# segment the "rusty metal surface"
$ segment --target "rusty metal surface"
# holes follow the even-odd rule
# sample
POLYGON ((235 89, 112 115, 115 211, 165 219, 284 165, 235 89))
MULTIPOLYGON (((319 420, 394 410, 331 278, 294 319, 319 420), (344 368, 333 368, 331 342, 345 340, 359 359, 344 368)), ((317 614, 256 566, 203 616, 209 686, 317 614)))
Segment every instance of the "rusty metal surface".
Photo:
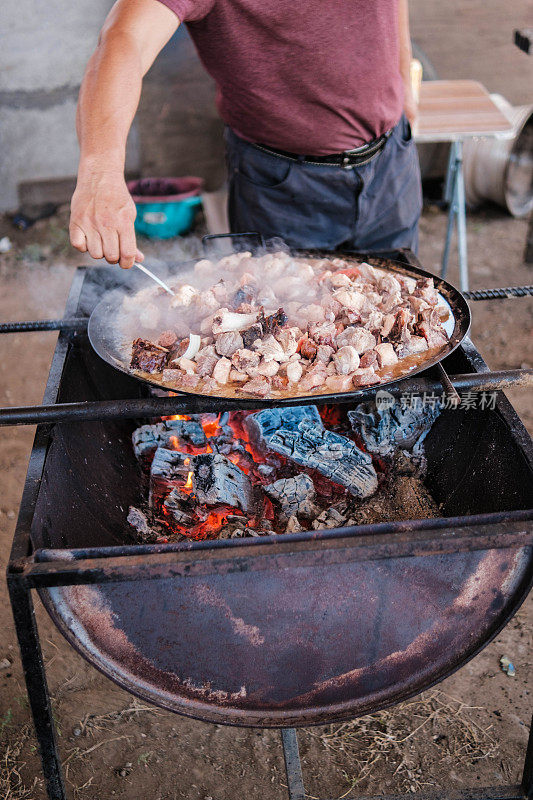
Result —
POLYGON ((531 548, 514 548, 505 550, 352 563, 303 566, 270 570, 114 584, 57 588, 41 592, 42 599, 65 636, 89 660, 121 686, 158 705, 205 720, 266 727, 310 724, 356 716, 398 701, 431 685, 459 666, 488 641, 504 623, 522 597, 531 579, 531 548))

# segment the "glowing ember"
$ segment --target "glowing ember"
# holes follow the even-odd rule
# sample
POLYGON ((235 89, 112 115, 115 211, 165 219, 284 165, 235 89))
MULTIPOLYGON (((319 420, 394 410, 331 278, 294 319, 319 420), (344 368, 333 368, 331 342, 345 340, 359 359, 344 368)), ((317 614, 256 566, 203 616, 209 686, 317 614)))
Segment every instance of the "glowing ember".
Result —
MULTIPOLYGON (((187 480, 184 486, 184 490, 191 490, 192 488, 192 483, 193 473, 194 472, 190 471, 187 476, 187 480)), ((189 461, 190 463, 190 458, 189 461)))

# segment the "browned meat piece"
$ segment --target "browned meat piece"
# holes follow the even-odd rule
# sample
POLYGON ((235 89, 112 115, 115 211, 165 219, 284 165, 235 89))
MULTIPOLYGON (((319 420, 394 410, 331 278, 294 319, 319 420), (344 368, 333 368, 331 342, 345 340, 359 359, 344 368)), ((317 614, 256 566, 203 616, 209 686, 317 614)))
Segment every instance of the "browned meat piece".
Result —
POLYGON ((254 348, 266 361, 275 360, 279 362, 287 361, 289 357, 287 356, 280 343, 276 340, 272 334, 269 334, 264 337, 262 341, 255 343, 254 348))
POLYGON ((382 343, 377 345, 376 344, 375 352, 377 353, 378 363, 380 368, 397 364, 398 358, 391 343, 382 343))
POLYGON ((372 350, 376 344, 376 340, 374 336, 370 331, 363 327, 355 327, 351 326, 344 329, 336 338, 336 343, 338 347, 350 346, 354 348, 360 355, 368 350, 372 350))
POLYGON ((376 368, 378 365, 378 358, 376 350, 369 350, 363 354, 360 358, 360 367, 363 368, 372 367, 376 368))
POLYGON ((203 377, 211 376, 214 368, 219 359, 215 352, 215 348, 211 345, 201 349, 195 356, 195 360, 198 366, 197 370, 197 374, 203 377))
POLYGON ((231 361, 227 358, 223 357, 218 361, 214 367, 213 371, 212 376, 219 384, 226 384, 228 381, 231 368, 231 361))
POLYGON ((417 320, 414 326, 414 330, 415 334, 423 336, 428 343, 428 347, 436 347, 444 345, 447 341, 447 335, 442 325, 438 309, 431 306, 420 311, 417 316, 417 320))
POLYGON ((311 370, 306 373, 297 386, 302 392, 310 391, 314 388, 321 386, 325 383, 327 376, 325 370, 317 370, 315 371, 311 370))
POLYGON ((178 389, 191 390, 197 387, 200 380, 200 376, 193 374, 187 374, 180 370, 176 369, 167 369, 163 371, 163 383, 178 389))
POLYGON ((312 341, 307 338, 302 341, 300 345, 299 351, 302 357, 310 360, 314 359, 317 353, 318 348, 316 344, 312 341))
POLYGON ((417 284, 416 279, 408 276, 398 274, 395 276, 401 286, 402 290, 402 294, 407 294, 411 295, 415 291, 417 284))
POLYGON ((298 341, 301 336, 301 331, 297 328, 286 328, 277 332, 276 337, 285 353, 289 358, 297 352, 298 346, 298 341))
POLYGON ((288 319, 282 307, 280 307, 275 313, 260 320, 261 321, 266 334, 275 334, 285 325, 288 319))
POLYGON ((359 366, 360 359, 356 349, 352 346, 347 345, 342 347, 334 354, 333 359, 335 364, 336 370, 339 375, 347 375, 354 372, 359 366))
POLYGON ((395 314, 387 314, 384 318, 380 331, 381 337, 387 337, 389 334, 394 324, 395 320, 395 314))
POLYGON ((160 335, 158 339, 158 345, 162 347, 167 349, 171 349, 176 342, 178 338, 175 332, 170 330, 166 330, 160 335))
POLYGON ((243 346, 246 348, 251 348, 254 343, 257 339, 262 339, 264 334, 263 327, 261 323, 257 322, 245 330, 243 330, 241 334, 243 342, 243 346))
POLYGON ((327 322, 322 324, 312 325, 309 328, 309 336, 318 344, 326 344, 330 346, 334 346, 334 340, 337 333, 337 328, 334 322, 327 322))
POLYGON ((219 335, 216 339, 215 344, 215 350, 220 356, 230 357, 239 349, 243 348, 243 338, 238 331, 230 331, 219 335))
POLYGON ((233 368, 241 372, 247 372, 251 369, 256 369, 260 362, 260 354, 245 348, 235 351, 231 360, 233 368))
POLYGON ((326 364, 329 362, 334 353, 334 348, 328 345, 319 345, 317 349, 316 356, 316 360, 326 364))
POLYGON ((420 297, 431 305, 436 305, 438 300, 438 293, 434 286, 433 278, 423 278, 417 281, 417 287, 414 292, 415 296, 420 297))
POLYGON ((352 383, 354 372, 347 375, 334 375, 326 377, 326 386, 333 392, 343 392, 350 391, 352 387, 352 383))
POLYGON ((229 374, 229 380, 233 382, 239 383, 243 383, 248 381, 249 377, 247 373, 238 371, 232 367, 229 374))
POLYGON ((361 367, 353 373, 352 384, 355 388, 359 388, 381 382, 381 380, 372 367, 362 369, 361 367))
POLYGON ((287 377, 281 376, 279 373, 272 378, 272 389, 279 391, 286 389, 288 385, 287 377))
POLYGON ((247 314, 251 314, 254 310, 254 305, 250 303, 246 303, 242 302, 236 309, 237 313, 247 314))
POLYGON ((291 361, 286 364, 282 366, 281 370, 282 374, 286 375, 287 379, 290 383, 296 384, 301 379, 303 372, 303 368, 299 360, 294 360, 296 361, 291 361))
POLYGON ((416 326, 417 330, 426 340, 429 348, 440 347, 446 344, 448 340, 446 334, 441 326, 437 327, 426 321, 422 321, 416 326))
POLYGON ((132 356, 129 368, 149 373, 155 373, 162 372, 167 362, 169 354, 168 350, 156 344, 141 338, 136 338, 132 344, 132 356))
POLYGON ((260 397, 267 397, 271 390, 271 382, 266 378, 260 376, 249 381, 242 386, 241 389, 245 393, 260 397))
POLYGON ((423 336, 418 336, 412 335, 409 341, 405 344, 400 345, 397 349, 397 353, 400 359, 401 358, 423 352, 428 349, 428 344, 426 340, 423 336))
POLYGON ((392 342, 407 344, 410 339, 410 333, 408 329, 408 325, 411 320, 411 316, 408 310, 404 308, 400 308, 396 313, 394 323, 387 337, 392 342))
POLYGON ((333 294, 334 299, 342 305, 342 307, 357 313, 361 312, 365 304, 366 298, 362 292, 355 289, 346 287, 336 290, 333 294))
POLYGON ((268 360, 262 359, 257 369, 257 373, 262 376, 271 378, 276 375, 279 370, 280 365, 278 361, 272 360, 268 360))

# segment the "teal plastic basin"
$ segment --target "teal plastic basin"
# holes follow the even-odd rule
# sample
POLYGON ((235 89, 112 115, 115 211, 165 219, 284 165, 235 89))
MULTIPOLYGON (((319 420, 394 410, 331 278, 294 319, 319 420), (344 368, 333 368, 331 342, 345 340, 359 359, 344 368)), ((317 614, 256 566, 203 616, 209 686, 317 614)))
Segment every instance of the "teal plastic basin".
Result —
POLYGON ((128 182, 128 188, 135 202, 137 213, 135 228, 137 232, 148 237, 165 239, 184 234, 190 231, 193 224, 196 212, 202 201, 200 194, 204 183, 201 178, 191 177, 181 178, 146 178, 128 182))

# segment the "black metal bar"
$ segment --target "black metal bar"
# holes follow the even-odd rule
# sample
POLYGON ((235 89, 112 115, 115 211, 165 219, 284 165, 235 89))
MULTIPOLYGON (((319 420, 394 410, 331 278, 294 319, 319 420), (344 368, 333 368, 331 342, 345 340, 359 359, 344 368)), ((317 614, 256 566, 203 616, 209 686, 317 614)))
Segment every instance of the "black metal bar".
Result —
POLYGON ((50 800, 66 800, 66 796, 57 744, 56 734, 39 637, 30 590, 24 581, 12 575, 8 575, 8 587, 26 685, 42 762, 42 766, 48 794, 50 800))
MULTIPOLYGON (((37 406, 25 406, 0 409, 0 426, 13 425, 30 425, 44 423, 53 423, 164 416, 180 413, 203 413, 221 410, 258 409, 275 406, 324 405, 332 402, 346 404, 358 403, 374 398, 375 391, 380 389, 378 385, 358 392, 330 395, 317 395, 310 398, 238 399, 180 394, 176 396, 94 401, 37 406)), ((455 390, 489 392, 508 389, 533 387, 533 369, 525 369, 454 375, 449 378, 455 390)), ((420 377, 403 380, 386 388, 395 398, 404 395, 421 395, 442 392, 442 382, 420 377)))
POLYGON ((526 286, 510 287, 504 287, 491 289, 471 290, 462 292, 463 296, 468 299, 473 301, 477 301, 497 299, 503 299, 513 297, 523 297, 529 295, 533 295, 533 285, 524 285, 526 286))
POLYGON ((444 390, 449 397, 453 397, 458 405, 460 404, 461 398, 458 392, 451 381, 449 376, 443 366, 441 362, 438 362, 437 367, 439 374, 439 379, 442 386, 444 390))
POLYGON ((44 331, 54 331, 83 330, 87 328, 88 318, 74 318, 70 319, 51 320, 29 321, 6 323, 0 323, 0 334, 5 333, 29 332, 44 331))
POLYGON ((284 758, 287 780, 288 792, 290 800, 305 800, 305 793, 296 730, 293 728, 288 728, 281 731, 284 758))
POLYGON ((359 536, 356 528, 339 530, 339 538, 327 537, 296 542, 279 541, 279 537, 262 537, 260 542, 247 544, 235 551, 218 550, 179 551, 105 558, 75 559, 66 557, 62 560, 37 562, 32 556, 9 564, 10 574, 23 574, 30 588, 108 583, 114 582, 191 577, 271 570, 283 570, 297 560, 298 566, 312 566, 319 569, 330 564, 437 555, 528 546, 533 545, 533 520, 514 524, 504 523, 478 528, 455 528, 439 530, 408 530, 402 533, 359 536))
POLYGON ((522 788, 525 796, 530 800, 533 798, 533 717, 532 717, 526 754, 525 758, 522 782, 522 788))
MULTIPOLYGON (((452 517, 430 518, 415 520, 375 523, 348 528, 314 530, 283 535, 282 544, 322 540, 332 541, 346 537, 364 539, 370 535, 406 534, 407 539, 416 531, 425 531, 430 535, 440 530, 477 528, 479 530, 489 526, 494 531, 494 526, 504 524, 501 530, 506 531, 509 525, 514 526, 513 531, 518 531, 524 523, 533 522, 533 509, 520 510, 452 517)), ((115 558, 119 556, 135 556, 186 551, 221 550, 232 551, 247 547, 255 548, 264 544, 281 542, 278 536, 264 536, 257 538, 246 537, 237 539, 191 540, 169 543, 143 544, 62 549, 54 548, 40 548, 35 551, 34 556, 36 563, 97 558, 115 558)))

